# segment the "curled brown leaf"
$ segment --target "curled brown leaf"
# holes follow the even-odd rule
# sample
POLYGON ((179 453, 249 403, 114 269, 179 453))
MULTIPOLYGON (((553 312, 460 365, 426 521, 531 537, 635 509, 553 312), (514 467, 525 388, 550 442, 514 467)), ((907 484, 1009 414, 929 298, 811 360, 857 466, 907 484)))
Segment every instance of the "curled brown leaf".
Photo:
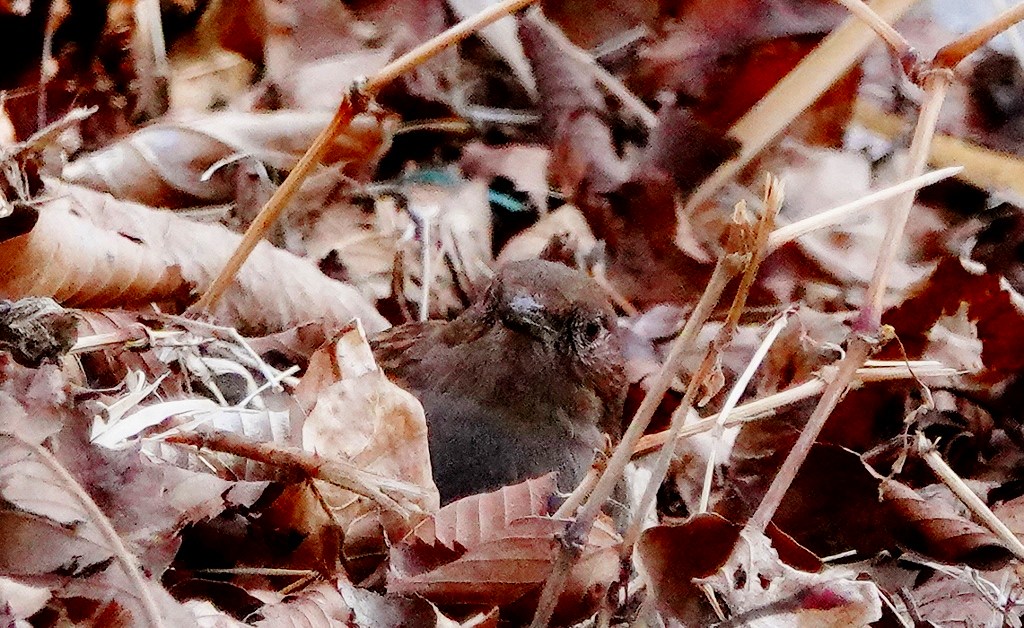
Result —
POLYGON ((881 485, 881 494, 895 523, 894 533, 904 546, 935 560, 951 564, 964 564, 983 570, 998 569, 1012 559, 1012 552, 989 530, 951 511, 943 502, 936 500, 927 501, 911 488, 893 480, 885 479, 881 485))

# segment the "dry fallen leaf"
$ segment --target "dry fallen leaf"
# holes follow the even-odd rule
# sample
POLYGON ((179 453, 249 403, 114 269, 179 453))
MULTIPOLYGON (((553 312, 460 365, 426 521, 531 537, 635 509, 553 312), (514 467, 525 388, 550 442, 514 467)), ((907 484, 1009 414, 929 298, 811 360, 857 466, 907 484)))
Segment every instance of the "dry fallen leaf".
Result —
MULTIPOLYGON (((0 245, 0 253, 7 262, 0 278, 0 294, 13 299, 31 296, 51 296, 66 305, 77 306, 174 301, 184 296, 189 288, 178 269, 166 262, 158 253, 120 234, 108 231, 75 214, 67 201, 56 199, 37 209, 24 209, 36 215, 31 230, 26 233, 8 233, 0 245)), ((6 217, 3 222, 13 221, 13 217, 6 217)))
POLYGON ((713 575, 697 582, 710 585, 732 612, 732 617, 742 625, 757 628, 783 628, 790 626, 833 628, 869 625, 882 617, 882 603, 879 589, 873 582, 858 579, 856 573, 840 566, 814 573, 799 571, 782 562, 766 536, 747 527, 742 532, 736 548, 724 566, 713 575))
POLYGON ((304 590, 299 594, 276 603, 267 604, 258 611, 255 625, 268 628, 287 627, 329 628, 350 625, 354 618, 354 612, 345 601, 338 587, 327 581, 304 590))
POLYGON ((6 504, 0 511, 6 541, 0 545, 0 571, 12 577, 45 584, 51 591, 65 598, 82 597, 103 605, 115 603, 124 622, 159 622, 162 615, 167 621, 182 621, 186 616, 157 583, 143 577, 136 557, 130 554, 111 524, 72 477, 48 451, 0 433, 0 491, 6 504))
MULTIPOLYGON (((251 159, 265 168, 286 170, 292 167, 314 138, 329 123, 330 115, 316 112, 292 112, 258 113, 224 112, 180 122, 165 122, 142 128, 126 138, 103 149, 80 157, 65 167, 62 176, 66 181, 111 194, 117 198, 158 207, 187 207, 199 204, 225 203, 235 199, 234 163, 251 159)), ((384 116, 362 114, 355 117, 344 133, 337 135, 322 161, 326 165, 355 163, 359 168, 346 169, 352 174, 369 171, 386 148, 388 131, 384 116)))
POLYGON ((431 473, 426 421, 421 405, 412 395, 391 382, 376 365, 372 351, 360 326, 352 326, 322 346, 311 360, 309 369, 295 392, 309 409, 302 433, 303 448, 329 459, 349 460, 364 469, 421 487, 424 492, 423 501, 418 504, 426 513, 439 509, 439 500, 431 473))
POLYGON ((934 560, 950 564, 963 564, 985 570, 998 569, 1012 559, 1012 552, 989 530, 953 512, 946 503, 933 499, 927 501, 915 491, 901 483, 887 479, 882 481, 881 492, 883 502, 891 514, 894 535, 905 547, 934 560))
MULTIPOLYGON (((875 34, 831 0, 551 1, 472 35, 361 99, 352 85, 492 0, 416 0, 191 2, 25 3, 0 0, 0 137, 0 217, 3 296, 47 295, 84 309, 43 315, 46 326, 0 327, 0 352, 0 568, 0 624, 130 625, 147 612, 167 625, 412 626, 526 625, 568 522, 552 518, 554 484, 546 477, 437 508, 422 408, 380 374, 354 317, 369 333, 418 315, 450 318, 475 297, 498 257, 564 260, 594 273, 628 318, 627 349, 634 409, 686 320, 728 238, 736 200, 759 212, 756 185, 766 168, 787 178, 790 221, 863 194, 901 164, 920 97, 886 45, 876 44, 866 65, 854 61, 875 34), (211 314, 221 326, 173 317, 208 286, 258 210, 347 93, 360 114, 322 159, 211 314), (849 21, 796 72, 779 82, 842 19, 849 21), (889 108, 850 122, 854 98, 889 108), (718 165, 735 147, 724 132, 731 126, 744 141, 741 158, 718 165), (692 189, 716 167, 716 180, 687 208, 692 189)), ((703 488, 704 452, 731 442, 706 435, 675 445, 674 480, 662 486, 634 559, 644 586, 624 585, 623 549, 602 520, 588 539, 553 624, 721 622, 701 600, 717 599, 727 624, 765 627, 984 622, 1019 626, 1021 587, 1012 563, 997 572, 976 571, 1006 559, 1006 549, 936 499, 930 472, 913 456, 884 486, 886 505, 858 452, 871 450, 878 468, 903 454, 906 429, 923 430, 966 481, 983 481, 1014 528, 1022 464, 1020 311, 1021 213, 1011 178, 969 176, 919 192, 886 289, 898 342, 882 350, 903 383, 869 381, 846 392, 775 513, 767 537, 710 514, 671 527, 665 518, 690 515, 703 488), (921 356, 979 372, 939 380, 922 375, 921 356), (821 554, 857 551, 853 570, 819 559, 793 541, 821 554), (909 547, 947 563, 877 558, 909 547), (981 270, 959 260, 972 239, 981 270), (909 281, 931 272, 908 299, 909 281)), ((715 388, 728 386, 748 364, 765 322, 796 303, 802 319, 778 338, 750 385, 740 442, 712 477, 711 504, 734 522, 748 518, 855 332, 865 331, 856 311, 889 222, 887 211, 870 211, 854 222, 804 237, 767 257, 729 346, 716 346, 715 388)), ((933 149, 950 140, 1019 150, 1024 74, 1010 54, 983 52, 954 73, 933 149)), ((655 402, 660 430, 725 315, 719 306, 676 365, 674 389, 655 402)), ((933 2, 894 25, 925 58, 953 37, 933 2)), ((983 171, 1007 174, 1020 166, 1014 156, 987 151, 983 171)), ((891 18, 915 0, 873 0, 871 6, 891 18)))
MULTIPOLYGON (((357 317, 370 332, 383 329, 387 324, 371 305, 351 286, 327 278, 308 262, 266 244, 258 246, 213 314, 219 322, 235 326, 258 335, 275 332, 297 324, 323 318, 343 323, 357 317)), ((144 252, 147 260, 160 259, 164 269, 176 266, 187 281, 194 285, 197 292, 205 290, 222 268, 240 237, 217 225, 202 224, 137 204, 118 201, 108 195, 77 186, 49 181, 49 191, 53 196, 45 208, 77 212, 98 228, 109 230, 144 252)), ((100 259, 108 259, 105 253, 96 252, 100 259)), ((151 300, 140 294, 137 300, 151 300)))
MULTIPOLYGON (((976 356, 975 342, 981 342, 981 360, 985 369, 975 375, 983 382, 998 382, 1011 373, 1016 373, 1024 364, 1020 348, 1021 336, 1013 332, 1019 327, 1024 308, 1024 299, 998 275, 987 271, 981 266, 968 260, 948 258, 940 262, 929 278, 916 287, 913 295, 901 304, 887 312, 883 318, 884 322, 894 327, 908 356, 919 357, 930 341, 934 343, 941 339, 931 332, 943 316, 963 319, 974 327, 969 335, 976 335, 973 344, 968 337, 963 337, 960 361, 970 364, 976 356)), ((954 340, 947 334, 942 334, 947 341, 954 340)), ((938 343, 936 349, 943 350, 942 344, 938 343)))
MULTIPOLYGON (((484 606, 508 606, 522 602, 529 608, 535 601, 523 600, 529 593, 536 593, 551 572, 559 545, 556 536, 565 529, 566 522, 548 517, 555 488, 554 475, 549 475, 485 494, 469 496, 446 505, 432 518, 427 519, 400 543, 392 547, 388 586, 390 592, 422 596, 438 604, 470 604, 484 606)), ((563 612, 572 617, 591 612, 589 604, 597 599, 618 573, 617 536, 600 524, 592 532, 573 571, 560 603, 563 612)))
POLYGON ((712 620, 707 602, 693 579, 710 577, 724 565, 740 536, 740 527, 715 514, 700 514, 679 525, 661 525, 647 529, 640 538, 637 548, 640 569, 660 609, 687 623, 698 624, 712 620))

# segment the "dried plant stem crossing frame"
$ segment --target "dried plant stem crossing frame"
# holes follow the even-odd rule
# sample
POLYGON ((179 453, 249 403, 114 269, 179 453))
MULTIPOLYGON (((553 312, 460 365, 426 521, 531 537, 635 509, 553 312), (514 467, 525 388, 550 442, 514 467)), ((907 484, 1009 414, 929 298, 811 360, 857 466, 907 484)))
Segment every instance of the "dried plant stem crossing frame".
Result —
POLYGON ((442 51, 501 18, 512 14, 532 4, 535 0, 503 0, 476 15, 461 21, 442 33, 404 54, 352 88, 339 105, 330 123, 317 137, 253 221, 222 271, 190 310, 191 314, 200 315, 210 312, 219 300, 249 256, 281 214, 288 203, 324 155, 335 137, 365 106, 383 87, 442 51))
MULTIPOLYGON (((877 347, 892 333, 881 326, 881 303, 916 193, 913 188, 893 198, 889 225, 868 290, 846 352, 797 442, 784 462, 747 526, 764 533, 829 416, 877 347)), ((952 69, 968 55, 991 38, 1024 18, 1024 4, 1008 10, 989 23, 942 48, 930 62, 922 62, 904 38, 870 7, 859 0, 839 0, 888 43, 910 79, 925 88, 925 98, 918 119, 910 149, 910 160, 903 178, 912 179, 923 174, 935 129, 938 114, 953 77, 952 69)), ((619 471, 623 450, 636 444, 630 442, 631 431, 646 428, 645 411, 659 402, 667 387, 660 387, 665 374, 664 368, 652 384, 623 439, 590 497, 561 537, 562 550, 542 593, 531 627, 538 628, 548 623, 580 544, 596 517, 596 511, 609 494, 608 487, 619 471)), ((869 41, 851 41, 850 31, 863 29, 863 24, 850 21, 835 32, 735 125, 732 132, 743 141, 744 147, 739 158, 723 165, 690 197, 690 206, 712 196, 717 189, 777 134, 800 109, 788 108, 791 115, 767 125, 767 129, 751 134, 737 133, 737 128, 765 114, 767 104, 793 90, 806 97, 829 84, 805 86, 803 78, 817 53, 828 52, 837 45, 849 54, 869 41)), ((673 347, 664 367, 672 366, 677 347, 689 341, 688 329, 700 310, 699 304, 673 347)), ((892 12, 891 19, 902 13, 914 0, 902 5, 895 0, 877 0, 871 5, 892 12)), ((677 436, 677 431, 665 439, 672 443, 677 436)))
MULTIPOLYGON (((770 522, 829 416, 854 381, 857 371, 891 332, 881 326, 882 299, 888 284, 889 275, 911 211, 916 191, 909 191, 893 200, 888 228, 859 316, 852 331, 847 353, 837 366, 837 373, 824 392, 799 438, 774 479, 767 493, 748 524, 763 531, 770 522)), ((910 79, 923 87, 925 94, 910 147, 906 179, 923 174, 935 132, 938 115, 953 78, 953 69, 965 58, 997 34, 1024 19, 1024 5, 1019 5, 1004 12, 989 22, 940 49, 930 62, 922 62, 901 36, 892 49, 910 79)), ((889 43, 889 29, 877 26, 883 19, 876 16, 868 22, 889 43)), ((857 5, 858 16, 872 11, 859 0, 845 0, 844 5, 857 5)))

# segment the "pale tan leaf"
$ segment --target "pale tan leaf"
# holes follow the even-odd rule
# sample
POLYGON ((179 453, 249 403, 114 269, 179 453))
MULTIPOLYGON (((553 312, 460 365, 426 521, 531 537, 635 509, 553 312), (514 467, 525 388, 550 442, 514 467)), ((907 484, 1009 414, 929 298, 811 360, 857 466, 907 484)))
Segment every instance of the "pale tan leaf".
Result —
MULTIPOLYGON (((473 284, 486 283, 490 278, 486 269, 490 266, 492 259, 490 247, 491 239, 491 221, 492 217, 489 207, 487 185, 482 181, 472 181, 459 187, 451 197, 444 200, 442 204, 442 212, 439 218, 439 237, 441 250, 451 260, 458 274, 466 278, 473 284)), ((440 266, 440 255, 435 257, 435 265, 440 266)), ((447 298, 458 303, 458 297, 454 295, 447 298)))
POLYGON ((309 61, 292 68, 283 79, 285 89, 290 92, 290 103, 295 109, 322 112, 330 116, 336 108, 342 97, 360 77, 372 75, 394 57, 394 53, 390 45, 377 49, 367 49, 340 54, 309 61))
POLYGON ((530 199, 537 208, 542 209, 547 206, 548 187, 548 165, 550 158, 550 150, 544 146, 525 144, 516 144, 498 147, 490 146, 478 141, 468 144, 463 150, 461 165, 467 177, 489 179, 499 176, 507 178, 515 184, 517 189, 527 192, 530 199))
MULTIPOLYGON (((161 439, 168 434, 184 431, 211 429, 219 433, 232 433, 256 442, 273 443, 288 447, 295 438, 288 411, 284 410, 228 408, 195 411, 184 417, 176 417, 184 422, 162 431, 149 433, 142 446, 142 451, 156 460, 161 460, 179 467, 196 471, 211 470, 229 478, 257 481, 277 479, 280 475, 280 469, 249 458, 243 458, 228 454, 203 450, 197 451, 166 444, 161 439)), ((159 405, 149 406, 159 413, 159 405)))
POLYGON ((406 297, 421 307, 425 300, 432 317, 445 317, 464 308, 464 292, 485 284, 490 280, 491 252, 491 212, 489 208, 487 186, 483 180, 473 180, 453 186, 422 184, 404 186, 404 191, 408 199, 408 212, 420 226, 415 239, 406 236, 398 243, 403 255, 405 275, 404 289, 406 297), (429 292, 424 298, 424 289, 429 292))
POLYGON ((167 401, 141 407, 122 419, 108 426, 98 422, 94 425, 92 441, 96 445, 116 449, 141 446, 141 451, 147 459, 202 473, 214 472, 233 479, 258 481, 275 479, 280 476, 279 469, 255 460, 224 453, 202 450, 198 451, 168 444, 162 440, 168 435, 207 429, 211 429, 219 433, 233 433, 256 442, 276 443, 287 447, 294 437, 288 410, 281 410, 220 407, 205 397, 167 401))
POLYGON ((13 626, 22 626, 20 622, 25 620, 43 608, 52 595, 45 588, 26 585, 8 578, 0 578, 0 608, 5 608, 5 619, 14 621, 13 626))
POLYGON ((363 330, 357 325, 344 332, 335 340, 324 345, 313 358, 309 369, 296 393, 299 397, 316 398, 303 427, 303 445, 305 449, 329 459, 349 460, 365 470, 412 483, 424 489, 424 501, 418 505, 426 512, 435 512, 439 506, 439 498, 431 474, 426 421, 422 407, 414 397, 391 382, 377 366, 363 330))
POLYGON ((14 300, 30 296, 51 296, 64 304, 96 306, 164 301, 183 296, 186 285, 179 272, 155 251, 115 232, 105 230, 74 214, 65 199, 53 199, 38 209, 38 220, 29 232, 0 242, 0 255, 5 261, 4 270, 0 272, 0 295, 14 300))
MULTIPOLYGON (((779 169, 787 190, 785 221, 796 221, 869 194, 872 187, 881 187, 866 157, 856 153, 822 149, 802 148, 787 155, 788 163, 779 169)), ((866 286, 870 280, 875 258, 885 236, 889 215, 884 211, 871 211, 847 218, 840 224, 804 235, 794 244, 835 282, 847 288, 866 286)), ((908 287, 924 278, 930 267, 916 259, 921 256, 916 249, 947 226, 921 207, 909 228, 913 232, 908 235, 910 252, 906 256, 915 262, 900 260, 894 267, 889 283, 888 301, 892 302, 905 293, 908 287)), ((793 294, 804 287, 798 281, 793 294)))
POLYGON ((765 535, 748 527, 741 532, 737 551, 732 552, 723 567, 710 576, 695 582, 709 584, 732 611, 738 625, 760 628, 781 628, 791 626, 812 626, 824 628, 839 628, 849 626, 866 626, 882 617, 882 603, 878 587, 871 581, 857 579, 857 573, 841 567, 828 568, 818 573, 799 571, 782 562, 777 551, 765 535))
POLYGON ((270 628, 341 628, 353 625, 354 613, 345 601, 338 587, 328 582, 324 582, 304 590, 299 594, 283 602, 266 605, 259 610, 260 618, 255 625, 270 628))
POLYGON ((340 588, 343 597, 353 611, 356 626, 410 626, 439 627, 439 614, 429 602, 421 599, 391 594, 384 595, 365 589, 343 584, 340 588))
POLYGON ((191 615, 200 628, 248 628, 249 624, 238 621, 219 609, 209 601, 203 600, 190 599, 183 602, 183 606, 191 615))
MULTIPOLYGON (((325 277, 313 264, 262 242, 239 273, 213 314, 219 322, 256 335, 271 333, 302 323, 321 318, 342 324, 358 317, 371 333, 385 328, 388 324, 353 287, 325 277)), ((197 292, 204 291, 223 267, 241 237, 217 225, 201 224, 141 205, 119 201, 106 194, 51 180, 47 183, 54 198, 44 209, 55 207, 72 208, 98 227, 123 234, 162 259, 165 266, 179 266, 185 279, 194 285, 197 292)))
MULTIPOLYGON (((156 206, 175 206, 227 202, 235 197, 235 183, 229 163, 241 159, 250 159, 280 170, 289 169, 306 150, 314 138, 329 122, 331 115, 327 113, 303 112, 248 113, 226 111, 186 122, 165 122, 142 128, 123 140, 76 160, 65 167, 63 177, 68 181, 111 193, 115 197, 156 206)), ((354 162, 361 168, 374 163, 387 145, 390 126, 371 114, 359 114, 345 130, 338 134, 322 161, 326 164, 354 162)))
POLYGON ((544 215, 535 224, 512 238, 501 251, 498 262, 503 263, 519 260, 536 258, 555 237, 563 236, 580 250, 586 251, 596 245, 596 240, 585 218, 578 208, 572 205, 564 205, 554 211, 544 215))
POLYGON ((325 273, 356 283, 364 293, 377 298, 391 297, 394 279, 393 275, 397 257, 420 246, 421 242, 410 242, 415 226, 412 216, 389 196, 376 199, 371 213, 347 197, 337 193, 337 177, 332 173, 326 172, 308 179, 297 196, 293 209, 284 218, 284 226, 291 251, 299 247, 295 240, 301 241, 301 254, 317 262, 325 273))

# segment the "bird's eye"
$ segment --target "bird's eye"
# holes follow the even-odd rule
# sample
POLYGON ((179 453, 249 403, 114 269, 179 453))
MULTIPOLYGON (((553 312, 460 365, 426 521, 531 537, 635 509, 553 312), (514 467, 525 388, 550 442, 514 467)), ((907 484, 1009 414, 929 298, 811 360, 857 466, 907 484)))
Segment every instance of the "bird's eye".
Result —
POLYGON ((581 330, 583 339, 587 342, 594 342, 599 336, 604 328, 599 320, 590 320, 585 322, 581 330))

